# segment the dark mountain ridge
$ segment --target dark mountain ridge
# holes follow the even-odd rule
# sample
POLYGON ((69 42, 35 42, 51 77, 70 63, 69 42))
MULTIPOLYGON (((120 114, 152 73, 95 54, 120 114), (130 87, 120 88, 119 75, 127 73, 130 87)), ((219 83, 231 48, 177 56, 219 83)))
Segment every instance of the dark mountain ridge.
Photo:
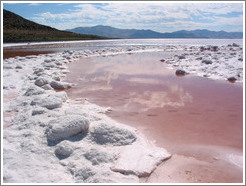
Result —
POLYGON ((233 32, 217 31, 213 31, 205 30, 207 29, 189 31, 185 30, 175 31, 177 32, 163 33, 157 32, 147 29, 149 30, 128 29, 120 29, 109 26, 97 25, 98 26, 88 27, 79 27, 72 29, 68 29, 65 31, 70 31, 75 33, 86 34, 93 34, 102 36, 106 37, 117 38, 222 38, 239 39, 243 38, 243 33, 241 32, 233 32))
POLYGON ((50 41, 71 40, 81 40, 98 39, 102 39, 106 37, 97 36, 89 34, 89 35, 73 33, 68 31, 61 31, 54 28, 36 23, 32 21, 30 21, 16 14, 9 11, 3 9, 3 42, 17 42, 38 41, 50 41))

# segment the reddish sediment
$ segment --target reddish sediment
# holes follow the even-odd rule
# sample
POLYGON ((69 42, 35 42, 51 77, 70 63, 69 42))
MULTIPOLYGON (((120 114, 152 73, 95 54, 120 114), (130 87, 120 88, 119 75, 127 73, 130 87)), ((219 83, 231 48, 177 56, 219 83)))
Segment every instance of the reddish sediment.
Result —
POLYGON ((52 51, 27 51, 19 49, 16 50, 12 48, 8 49, 3 49, 3 59, 11 58, 14 57, 18 56, 23 57, 31 55, 35 55, 44 54, 52 53, 52 51))

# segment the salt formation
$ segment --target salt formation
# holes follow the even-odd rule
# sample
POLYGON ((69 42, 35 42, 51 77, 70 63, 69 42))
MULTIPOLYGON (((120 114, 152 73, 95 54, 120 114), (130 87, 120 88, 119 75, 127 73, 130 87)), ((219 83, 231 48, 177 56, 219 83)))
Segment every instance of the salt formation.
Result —
POLYGON ((166 59, 164 61, 172 67, 181 69, 189 73, 197 74, 196 75, 213 79, 235 81, 239 82, 243 82, 243 52, 242 47, 234 43, 235 44, 224 46, 193 46, 184 48, 185 52, 180 55, 184 57, 176 56, 166 59))
POLYGON ((51 120, 48 124, 48 126, 46 130, 47 140, 50 141, 55 141, 68 138, 76 135, 82 132, 87 132, 89 127, 89 122, 85 117, 78 115, 70 115, 68 116, 61 116, 55 119, 56 120, 51 120))

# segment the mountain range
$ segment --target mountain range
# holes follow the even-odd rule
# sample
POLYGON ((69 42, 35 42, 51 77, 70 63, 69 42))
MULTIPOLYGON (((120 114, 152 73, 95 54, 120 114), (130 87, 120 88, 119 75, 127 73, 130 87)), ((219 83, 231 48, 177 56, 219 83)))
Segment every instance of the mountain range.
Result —
POLYGON ((78 27, 73 29, 69 29, 65 30, 68 31, 81 34, 91 34, 112 38, 131 38, 129 39, 138 38, 218 38, 220 39, 225 38, 236 39, 243 38, 243 33, 241 32, 236 32, 214 31, 210 31, 205 29, 199 30, 188 31, 186 30, 182 30, 169 33, 164 33, 156 32, 152 30, 148 30, 128 29, 120 29, 109 26, 99 25, 91 27, 78 27))
POLYGON ((79 34, 66 31, 62 31, 48 26, 42 25, 26 19, 12 12, 3 9, 3 42, 17 42, 38 41, 51 41, 72 40, 78 40, 99 39, 104 39, 105 37, 90 35, 79 34))

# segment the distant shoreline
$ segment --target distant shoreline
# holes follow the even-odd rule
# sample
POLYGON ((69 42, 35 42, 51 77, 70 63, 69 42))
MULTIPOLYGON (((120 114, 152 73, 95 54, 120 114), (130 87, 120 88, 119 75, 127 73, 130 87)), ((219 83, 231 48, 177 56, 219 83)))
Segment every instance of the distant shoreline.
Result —
POLYGON ((137 38, 133 39, 133 38, 128 39, 124 38, 120 39, 121 38, 117 39, 103 39, 79 40, 69 40, 51 41, 35 41, 27 42, 29 41, 17 42, 3 42, 3 48, 8 47, 12 47, 26 45, 40 45, 51 44, 68 43, 72 43, 89 42, 100 42, 109 41, 126 40, 165 40, 176 39, 180 40, 181 39, 188 40, 186 39, 193 40, 199 39, 204 40, 220 40, 224 39, 229 40, 242 40, 243 38, 238 39, 230 38, 137 38))

